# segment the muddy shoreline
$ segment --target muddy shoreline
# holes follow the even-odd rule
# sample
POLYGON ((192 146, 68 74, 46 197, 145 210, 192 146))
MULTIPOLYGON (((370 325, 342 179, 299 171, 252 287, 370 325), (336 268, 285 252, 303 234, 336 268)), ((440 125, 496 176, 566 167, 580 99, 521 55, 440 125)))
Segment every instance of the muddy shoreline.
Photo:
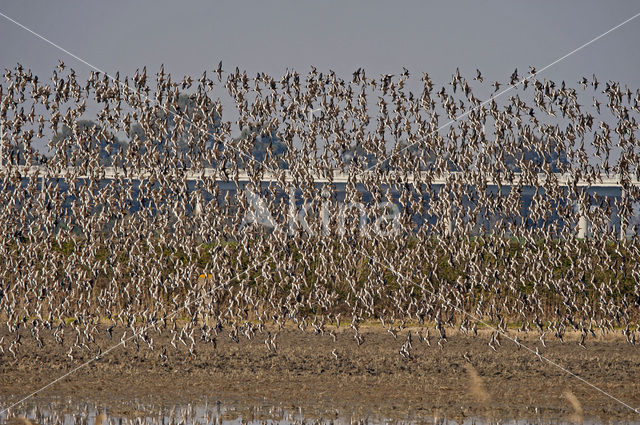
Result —
MULTIPOLYGON (((162 406, 218 400, 242 409, 268 405, 294 409, 301 408, 308 414, 326 417, 333 415, 372 415, 402 419, 431 419, 438 415, 459 421, 469 417, 496 418, 534 418, 541 416, 570 420, 577 407, 568 400, 574 395, 585 418, 638 420, 640 415, 504 338, 495 352, 488 344, 490 333, 482 332, 476 338, 453 332, 441 348, 432 336, 429 344, 414 337, 410 360, 399 353, 409 330, 401 331, 395 338, 379 327, 363 327, 364 343, 358 346, 351 330, 342 328, 336 332, 336 342, 329 334, 319 335, 294 329, 281 330, 277 342, 277 353, 270 352, 264 343, 265 335, 258 334, 250 340, 242 337, 237 343, 222 333, 215 344, 198 342, 195 358, 189 357, 187 347, 178 343, 174 349, 164 334, 154 335, 155 350, 130 341, 38 393, 38 400, 50 397, 90 400, 114 411, 127 413, 127 401, 136 400, 162 406), (161 356, 162 348, 166 348, 166 359, 161 356)), ((578 346, 578 335, 567 335, 564 343, 551 339, 543 346, 534 333, 513 333, 525 344, 604 391, 634 407, 640 406, 640 350, 617 335, 598 336, 587 341, 587 349, 578 346)), ((6 352, 0 355, 0 397, 6 401, 16 401, 81 365, 96 354, 86 350, 77 352, 72 361, 67 355, 71 341, 56 345, 44 335, 45 348, 37 348, 33 339, 25 338, 16 359, 6 352)), ((120 341, 124 329, 116 329, 111 340, 103 331, 95 342, 104 352, 120 341)), ((7 335, 5 327, 0 336, 7 335)))

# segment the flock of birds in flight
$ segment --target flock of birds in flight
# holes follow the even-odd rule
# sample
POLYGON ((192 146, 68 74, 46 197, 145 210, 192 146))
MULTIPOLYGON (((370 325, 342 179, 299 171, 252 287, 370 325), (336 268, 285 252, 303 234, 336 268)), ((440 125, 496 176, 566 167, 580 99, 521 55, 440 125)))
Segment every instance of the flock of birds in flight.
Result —
POLYGON ((0 173, 0 317, 4 323, 0 339, 0 359, 20 361, 24 341, 31 338, 40 349, 59 343, 72 361, 102 355, 96 336, 114 338, 114 329, 125 329, 120 339, 153 350, 161 360, 182 349, 195 358, 198 344, 216 344, 216 338, 264 338, 267 352, 277 353, 277 333, 288 324, 337 338, 335 328, 346 327, 358 345, 366 342, 365 322, 379 322, 399 344, 399 354, 410 361, 416 340, 444 347, 452 328, 473 336, 485 322, 494 329, 487 344, 497 351, 509 324, 517 323, 520 331, 537 333, 541 343, 574 332, 581 348, 600 335, 621 331, 628 342, 635 345, 640 308, 640 246, 635 235, 633 208, 640 195, 634 183, 640 173, 637 132, 640 92, 615 82, 582 77, 576 87, 539 78, 533 68, 486 87, 479 69, 470 81, 457 70, 446 85, 436 86, 427 73, 412 79, 409 71, 372 77, 360 68, 347 79, 313 68, 304 75, 289 69, 282 77, 223 70, 222 63, 211 73, 175 80, 161 68, 153 77, 143 68, 130 78, 93 72, 85 83, 61 62, 47 81, 19 65, 5 72, 0 91, 2 158, 0 173), (259 193, 261 204, 279 224, 297 221, 299 225, 268 228, 247 220, 249 193, 259 193), (625 197, 600 197, 580 184, 595 185, 603 175, 619 177, 625 197), (575 238, 575 225, 584 214, 592 229, 590 238, 575 238), (631 236, 622 239, 609 220, 616 213, 631 236), (188 182, 186 171, 200 172, 214 168, 217 175, 188 182), (390 202, 398 207, 394 219, 376 220, 390 202), (336 169, 349 177, 344 186, 330 183, 336 169), (511 88, 502 96, 483 101, 473 90, 502 95, 501 88, 511 88), (40 165, 43 174, 24 177, 24 166, 40 165), (123 170, 115 179, 103 179, 107 165, 123 170), (522 192, 533 187, 531 202, 525 214, 522 192), (159 334, 169 334, 167 347, 153 345, 159 334), (398 339, 398 333, 411 324, 417 329, 398 339), (286 194, 296 192, 294 212, 286 194), (440 176, 448 176, 444 185, 432 184, 440 176), (329 178, 329 184, 316 184, 318 176, 329 178), (311 204, 303 218, 296 210, 311 204), (248 183, 238 181, 242 172, 249 176, 248 183), (559 173, 569 177, 565 185, 558 180, 559 173), (264 184, 265 172, 276 177, 264 184), (50 177, 65 169, 65 178, 50 177), (145 171, 145 179, 131 177, 145 171), (97 118, 88 126, 87 115, 97 118))

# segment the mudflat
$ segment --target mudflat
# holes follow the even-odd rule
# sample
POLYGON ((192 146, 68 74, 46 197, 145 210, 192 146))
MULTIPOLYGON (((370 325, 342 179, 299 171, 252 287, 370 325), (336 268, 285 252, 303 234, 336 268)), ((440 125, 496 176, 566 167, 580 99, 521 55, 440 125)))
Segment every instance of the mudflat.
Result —
MULTIPOLYGON (((56 396, 95 401, 116 410, 127 400, 149 400, 156 404, 173 405, 207 399, 243 406, 268 405, 302 408, 317 415, 347 414, 378 415, 393 418, 432 418, 437 415, 459 420, 469 417, 500 418, 553 417, 570 419, 575 417, 637 420, 640 416, 620 402, 635 408, 640 406, 640 350, 617 334, 587 338, 586 349, 578 344, 578 335, 567 334, 563 342, 547 336, 544 347, 536 333, 509 333, 534 353, 503 337, 495 350, 489 346, 490 332, 482 329, 477 337, 451 331, 446 341, 439 344, 432 328, 430 341, 416 336, 420 329, 406 328, 394 336, 379 326, 362 326, 359 332, 365 339, 359 346, 352 330, 344 327, 333 330, 335 336, 290 328, 280 329, 276 341, 277 351, 270 350, 265 343, 268 333, 258 333, 249 339, 243 337, 236 342, 222 331, 215 342, 196 341, 196 357, 188 355, 188 347, 179 341, 173 346, 166 334, 153 334, 153 351, 145 343, 132 341, 106 352, 120 341, 125 329, 116 327, 111 338, 102 330, 91 349, 75 349, 71 358, 67 354, 76 337, 69 337, 61 344, 42 331, 40 336, 45 345, 40 349, 24 328, 22 342, 15 358, 6 349, 0 356, 0 398, 16 401, 34 392, 96 356, 98 346, 104 354, 37 394, 38 398, 56 396), (410 359, 399 352, 412 332, 410 359), (568 370, 588 382, 583 382, 560 368, 568 370), (535 349, 549 362, 535 355, 535 349), (614 400, 600 390, 621 401, 614 400)), ((8 335, 5 327, 0 332, 0 338, 8 335)))

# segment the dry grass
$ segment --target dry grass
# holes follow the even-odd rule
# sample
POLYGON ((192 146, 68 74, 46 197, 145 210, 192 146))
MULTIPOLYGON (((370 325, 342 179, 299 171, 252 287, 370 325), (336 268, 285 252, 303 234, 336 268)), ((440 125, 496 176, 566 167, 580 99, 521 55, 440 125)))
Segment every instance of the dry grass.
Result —
POLYGON ((583 423, 583 410, 582 406, 580 402, 574 394, 570 390, 566 390, 563 395, 569 402, 573 410, 572 414, 568 417, 569 421, 582 425, 583 423))

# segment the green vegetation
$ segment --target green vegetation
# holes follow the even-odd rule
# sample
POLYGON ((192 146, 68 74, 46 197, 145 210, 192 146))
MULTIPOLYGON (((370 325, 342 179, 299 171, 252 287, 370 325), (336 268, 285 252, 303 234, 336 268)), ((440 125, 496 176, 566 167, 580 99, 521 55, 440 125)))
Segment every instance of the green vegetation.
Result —
POLYGON ((532 241, 523 239, 486 237, 447 240, 410 238, 385 242, 361 241, 351 247, 330 239, 291 241, 286 246, 273 246, 264 234, 256 233, 254 239, 243 241, 221 240, 190 245, 165 242, 157 236, 126 246, 74 237, 48 241, 49 251, 38 252, 38 262, 27 264, 18 259, 33 246, 42 246, 34 240, 4 241, 5 252, 16 261, 15 273, 5 271, 5 293, 20 300, 16 317, 34 317, 36 312, 62 317, 67 325, 76 318, 72 311, 87 311, 94 317, 112 320, 138 314, 143 311, 155 311, 195 319, 218 314, 230 320, 287 322, 294 312, 297 317, 332 317, 338 314, 364 322, 384 319, 388 322, 431 323, 438 318, 445 321, 464 322, 463 310, 493 324, 539 323, 543 327, 561 320, 574 327, 589 320, 607 320, 613 328, 639 318, 640 301, 636 270, 637 241, 611 242, 596 247, 592 241, 532 241), (26 269, 32 274, 47 276, 48 282, 23 281, 19 275, 26 269), (56 315, 56 305, 38 306, 38 300, 50 299, 47 294, 67 306, 56 315), (396 264, 394 270, 384 264, 396 264))

